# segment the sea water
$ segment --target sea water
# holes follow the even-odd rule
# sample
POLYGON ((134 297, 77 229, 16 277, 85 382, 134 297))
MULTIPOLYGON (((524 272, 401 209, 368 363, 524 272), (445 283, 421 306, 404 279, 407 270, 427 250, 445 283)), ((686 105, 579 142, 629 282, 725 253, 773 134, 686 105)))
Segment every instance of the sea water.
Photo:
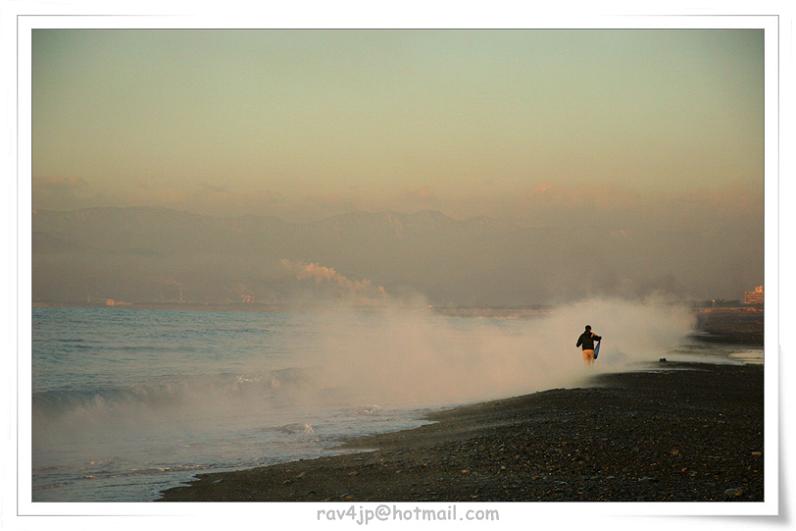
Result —
POLYGON ((33 501, 142 501, 155 499, 161 490, 179 484, 197 473, 237 469, 328 454, 343 438, 422 425, 423 410, 391 408, 359 401, 332 388, 325 389, 313 363, 314 313, 173 311, 124 308, 35 308, 33 312, 33 449, 33 501))

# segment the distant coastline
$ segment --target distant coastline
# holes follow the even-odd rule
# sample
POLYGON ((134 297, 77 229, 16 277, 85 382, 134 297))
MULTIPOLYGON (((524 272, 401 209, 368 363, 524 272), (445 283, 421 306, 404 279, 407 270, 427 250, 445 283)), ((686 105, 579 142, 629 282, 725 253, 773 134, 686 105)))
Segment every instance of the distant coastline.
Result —
MULTIPOLYGON (((745 344, 762 344, 764 315, 764 309, 762 305, 711 306, 707 303, 691 303, 696 319, 697 339, 745 344)), ((122 308, 179 311, 235 311, 258 312, 282 312, 312 306, 305 304, 217 303, 182 302, 138 302, 116 301, 111 305, 103 301, 91 302, 57 302, 33 301, 32 308, 101 308, 118 309, 122 308)), ((455 317, 484 317, 514 319, 535 318, 547 316, 555 306, 548 305, 509 306, 505 307, 489 306, 428 306, 438 314, 455 317)), ((361 305, 362 308, 379 307, 376 305, 361 305)))
POLYGON ((697 311, 697 320, 696 327, 697 333, 694 337, 703 341, 762 346, 764 342, 764 307, 756 306, 701 308, 697 311))
POLYGON ((108 305, 102 302, 91 303, 69 302, 32 302, 32 308, 96 308, 119 309, 149 309, 173 311, 177 310, 190 311, 240 311, 263 312, 279 312, 289 310, 289 305, 276 305, 229 303, 164 303, 146 302, 136 303, 121 301, 113 305, 108 305))

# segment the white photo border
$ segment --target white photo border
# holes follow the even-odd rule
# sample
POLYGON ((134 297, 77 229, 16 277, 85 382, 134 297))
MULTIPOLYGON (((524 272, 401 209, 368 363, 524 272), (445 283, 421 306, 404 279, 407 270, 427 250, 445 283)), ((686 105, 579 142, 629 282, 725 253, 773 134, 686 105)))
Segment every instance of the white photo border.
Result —
MULTIPOLYGON (((398 29, 418 28, 507 29, 601 28, 622 29, 701 28, 727 29, 736 28, 760 29, 764 31, 765 135, 765 275, 766 297, 764 376, 765 380, 764 501, 736 503, 718 502, 624 502, 576 503, 577 511, 581 518, 602 515, 777 515, 779 506, 779 248, 779 212, 778 208, 779 166, 779 17, 775 15, 745 16, 637 16, 549 17, 530 20, 522 17, 512 20, 505 16, 479 21, 458 16, 453 24, 441 25, 439 20, 393 20, 384 12, 379 18, 367 13, 354 23, 351 18, 306 16, 302 18, 273 16, 261 17, 226 15, 209 17, 184 15, 68 16, 17 15, 17 80, 18 122, 17 127, 18 251, 17 452, 17 516, 49 515, 143 515, 239 518, 261 518, 267 513, 269 525, 287 526, 314 519, 315 509, 327 505, 320 503, 155 503, 149 502, 57 503, 32 501, 31 454, 31 349, 32 289, 31 100, 31 40, 33 30, 49 28, 140 29, 250 28, 271 29, 371 28, 398 29)), ((496 504, 458 504, 464 507, 498 507, 503 519, 525 520, 528 510, 541 519, 572 514, 574 502, 538 503, 515 502, 496 504)), ((447 504, 427 504, 444 508, 447 504)), ((418 504, 395 504, 410 507, 418 504)))

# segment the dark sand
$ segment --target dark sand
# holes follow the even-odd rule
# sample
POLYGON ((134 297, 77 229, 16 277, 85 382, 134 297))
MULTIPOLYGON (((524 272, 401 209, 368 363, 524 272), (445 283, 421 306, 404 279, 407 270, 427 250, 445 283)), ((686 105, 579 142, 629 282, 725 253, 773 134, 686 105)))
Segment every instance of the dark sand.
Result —
POLYGON ((595 377, 595 387, 547 391, 520 397, 462 407, 430 416, 436 423, 414 429, 348 441, 345 447, 373 450, 233 472, 199 475, 190 485, 166 490, 161 499, 168 501, 686 501, 763 501, 763 366, 744 366, 660 363, 667 371, 612 374, 595 377))

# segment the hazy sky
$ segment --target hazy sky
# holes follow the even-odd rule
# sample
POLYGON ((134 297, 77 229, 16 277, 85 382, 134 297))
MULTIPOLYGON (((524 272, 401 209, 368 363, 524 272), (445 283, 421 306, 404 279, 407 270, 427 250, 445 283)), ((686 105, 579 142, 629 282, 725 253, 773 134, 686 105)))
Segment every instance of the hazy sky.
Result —
POLYGON ((763 34, 755 30, 318 31, 164 30, 33 30, 33 158, 34 208, 68 209, 91 206, 159 205, 212 214, 270 214, 301 221, 356 209, 409 211, 430 208, 458 217, 483 215, 538 222, 539 215, 567 217, 571 209, 590 204, 632 218, 658 208, 662 217, 685 204, 701 209, 758 216, 762 211, 763 155, 763 34))

